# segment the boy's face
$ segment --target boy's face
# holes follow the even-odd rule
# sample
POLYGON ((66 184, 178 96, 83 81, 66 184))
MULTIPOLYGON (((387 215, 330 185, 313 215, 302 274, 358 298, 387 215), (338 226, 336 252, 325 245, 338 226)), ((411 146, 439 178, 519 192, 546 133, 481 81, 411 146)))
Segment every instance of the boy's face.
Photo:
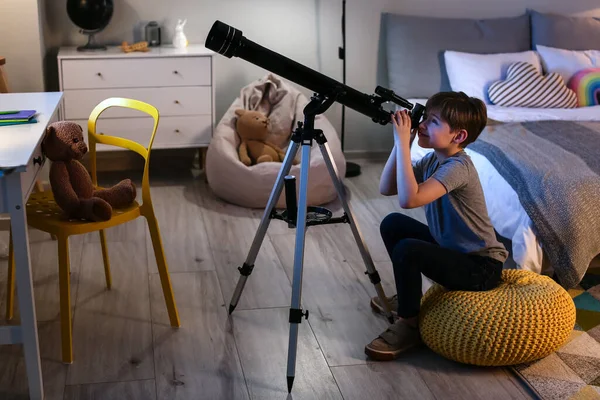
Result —
POLYGON ((441 118, 439 110, 427 110, 423 121, 420 123, 418 131, 418 144, 423 148, 430 148, 438 150, 448 149, 454 146, 459 146, 456 142, 459 132, 452 132, 449 125, 441 118))

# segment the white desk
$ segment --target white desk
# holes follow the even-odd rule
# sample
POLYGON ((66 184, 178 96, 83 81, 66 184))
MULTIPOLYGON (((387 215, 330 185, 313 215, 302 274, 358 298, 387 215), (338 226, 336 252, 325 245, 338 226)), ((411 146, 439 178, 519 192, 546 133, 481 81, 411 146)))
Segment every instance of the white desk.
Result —
POLYGON ((21 326, 0 326, 0 344, 23 344, 30 399, 44 399, 42 375, 38 339, 31 267, 25 203, 31 192, 37 176, 46 160, 41 151, 41 144, 47 125, 56 119, 58 107, 62 97, 62 92, 48 92, 46 93, 20 93, 0 94, 0 110, 36 109, 38 113, 35 124, 0 126, 0 213, 10 213, 16 268, 16 282, 21 320, 21 326))

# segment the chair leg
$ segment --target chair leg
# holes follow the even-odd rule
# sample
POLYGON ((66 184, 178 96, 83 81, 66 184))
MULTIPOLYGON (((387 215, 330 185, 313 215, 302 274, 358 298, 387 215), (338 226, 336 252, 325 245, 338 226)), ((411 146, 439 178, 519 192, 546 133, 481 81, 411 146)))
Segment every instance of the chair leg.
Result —
POLYGON ((208 147, 204 147, 200 148, 200 169, 203 171, 205 171, 206 167, 206 159, 208 147))
POLYGON ((104 229, 99 231, 100 237, 104 264, 105 274, 105 278, 108 291, 112 288, 112 281, 110 267, 106 238, 104 229))
POLYGON ((35 181, 35 187, 38 193, 39 192, 43 192, 44 190, 44 188, 40 180, 39 179, 35 181))
POLYGON ((166 260, 157 220, 153 212, 150 215, 146 216, 151 237, 157 265, 160 278, 171 325, 173 327, 180 327, 180 323, 171 284, 166 260))
POLYGON ((70 293, 71 295, 70 284, 70 271, 69 248, 68 237, 62 236, 58 236, 58 243, 59 267, 60 308, 61 327, 62 345, 62 354, 63 362, 71 364, 73 360, 72 333, 71 304, 70 293))
POLYGON ((15 269, 14 250, 13 246, 12 233, 9 233, 9 255, 8 266, 7 289, 6 314, 6 320, 9 321, 13 319, 14 315, 14 307, 15 285, 15 269))

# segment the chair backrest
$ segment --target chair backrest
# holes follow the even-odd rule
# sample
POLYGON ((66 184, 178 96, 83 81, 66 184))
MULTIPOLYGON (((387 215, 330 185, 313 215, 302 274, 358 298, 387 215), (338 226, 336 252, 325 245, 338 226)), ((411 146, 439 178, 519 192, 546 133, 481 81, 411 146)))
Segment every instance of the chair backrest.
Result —
POLYGON ((3 65, 5 65, 6 61, 5 57, 0 56, 0 93, 9 93, 8 85, 8 81, 6 75, 4 71, 3 65))
POLYGON ((96 147, 97 144, 105 144, 128 149, 137 153, 143 157, 145 161, 142 183, 142 199, 143 203, 150 203, 149 172, 150 153, 153 144, 159 121, 159 113, 156 107, 144 102, 138 100, 125 98, 117 98, 116 97, 106 99, 99 103, 92 111, 88 119, 88 144, 90 156, 90 170, 93 184, 97 186, 96 147), (149 143, 147 148, 137 142, 127 139, 102 133, 97 133, 96 127, 98 118, 102 113, 112 107, 120 107, 134 109, 150 115, 154 120, 152 132, 149 143))

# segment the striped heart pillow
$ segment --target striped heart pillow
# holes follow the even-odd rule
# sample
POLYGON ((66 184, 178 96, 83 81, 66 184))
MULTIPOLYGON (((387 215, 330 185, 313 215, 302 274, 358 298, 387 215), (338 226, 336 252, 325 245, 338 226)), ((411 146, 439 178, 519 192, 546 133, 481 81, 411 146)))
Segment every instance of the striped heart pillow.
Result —
POLYGON ((493 82, 488 89, 488 95, 491 102, 496 105, 503 106, 520 107, 543 108, 573 108, 577 107, 577 97, 575 92, 566 86, 563 78, 557 73, 551 73, 544 76, 531 64, 526 62, 515 62, 508 67, 506 79, 493 82))

